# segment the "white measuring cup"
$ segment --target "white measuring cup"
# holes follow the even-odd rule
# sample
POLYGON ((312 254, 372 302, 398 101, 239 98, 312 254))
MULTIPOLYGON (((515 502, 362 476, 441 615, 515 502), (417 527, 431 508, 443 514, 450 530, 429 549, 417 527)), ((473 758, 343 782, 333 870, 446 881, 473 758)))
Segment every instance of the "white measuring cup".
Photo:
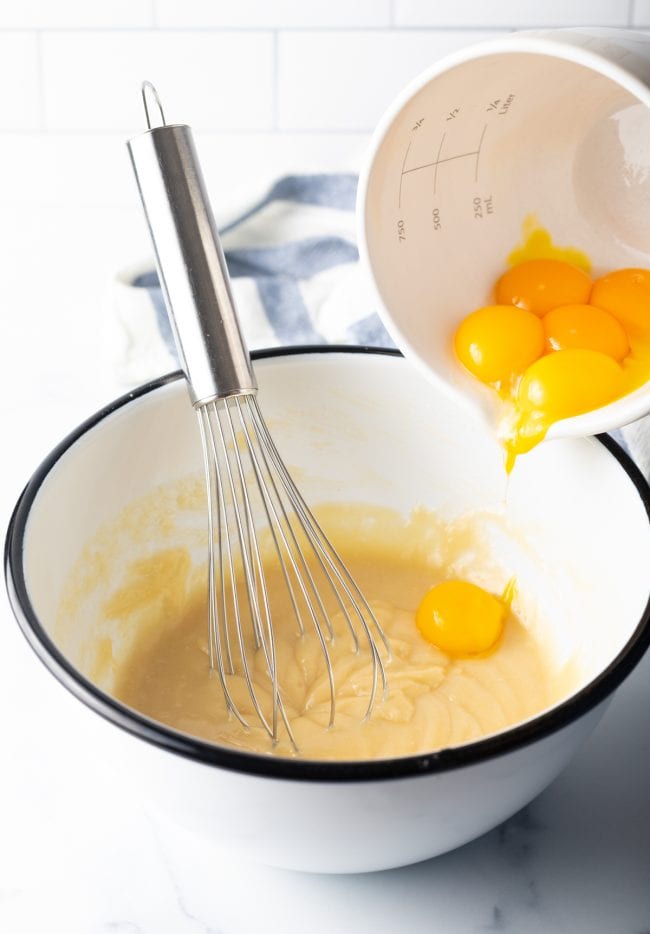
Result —
MULTIPOLYGON (((622 30, 581 28, 520 33, 468 47, 438 62, 413 81, 391 105, 377 127, 359 186, 358 214, 360 250, 376 287, 379 313, 398 346, 415 363, 467 407, 485 415, 491 414, 495 395, 464 372, 452 353, 453 332, 465 314, 490 302, 493 283, 506 266, 506 257, 522 240, 522 224, 532 215, 558 245, 578 247, 591 258, 594 277, 621 267, 650 267, 650 36, 622 30)), ((554 423, 547 437, 585 436, 625 425, 650 412, 650 383, 598 410, 554 423)))

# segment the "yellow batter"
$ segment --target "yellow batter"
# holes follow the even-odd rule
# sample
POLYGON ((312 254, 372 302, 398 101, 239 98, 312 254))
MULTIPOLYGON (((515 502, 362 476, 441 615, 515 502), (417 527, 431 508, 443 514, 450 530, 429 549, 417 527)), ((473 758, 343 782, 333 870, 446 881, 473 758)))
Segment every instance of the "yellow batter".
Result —
MULTIPOLYGON (((535 715, 558 700, 558 685, 543 653, 532 636, 511 611, 496 649, 482 658, 452 659, 423 639, 415 625, 414 612, 426 591, 449 574, 449 567, 439 561, 446 551, 472 548, 467 528, 454 544, 453 533, 438 522, 425 547, 415 547, 423 527, 422 516, 410 528, 383 517, 374 527, 389 534, 373 535, 373 523, 349 521, 355 510, 345 512, 338 523, 346 532, 334 541, 370 603, 391 644, 392 659, 385 658, 389 695, 377 702, 370 720, 363 723, 372 668, 367 653, 354 654, 340 614, 332 616, 336 637, 330 649, 336 679, 336 723, 326 730, 330 707, 328 684, 316 637, 297 637, 290 615, 274 613, 281 686, 301 757, 316 759, 373 759, 425 752, 478 739, 535 715)), ((226 709, 218 677, 209 675, 205 585, 184 548, 168 548, 130 565, 119 589, 103 605, 104 618, 132 628, 147 607, 147 619, 125 659, 110 662, 115 671, 113 694, 126 704, 179 730, 216 743, 289 757, 297 754, 286 738, 273 748, 261 725, 246 731, 226 709)), ((231 688, 238 704, 253 725, 255 717, 242 679, 232 679, 231 688)), ((258 653, 258 691, 269 698, 262 656, 258 653)), ((281 579, 267 572, 273 602, 282 589, 281 579)))

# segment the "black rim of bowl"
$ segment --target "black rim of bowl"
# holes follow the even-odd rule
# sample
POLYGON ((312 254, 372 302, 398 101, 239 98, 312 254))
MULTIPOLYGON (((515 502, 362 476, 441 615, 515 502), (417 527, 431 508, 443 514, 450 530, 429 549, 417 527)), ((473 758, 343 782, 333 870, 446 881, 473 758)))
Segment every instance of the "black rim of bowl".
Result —
MULTIPOLYGON (((650 597, 638 624, 626 645, 601 673, 583 688, 550 710, 506 731, 466 744, 429 753, 391 759, 338 762, 293 759, 239 751, 215 745, 178 732, 127 707, 103 692, 76 670, 59 650, 42 627, 30 601, 22 561, 25 530, 31 508, 39 489, 57 462, 76 442, 108 416, 137 399, 183 377, 178 371, 149 382, 110 403, 73 430, 45 459, 31 478, 18 501, 9 524, 5 545, 5 573, 10 602, 23 633, 39 658, 54 676, 81 701, 101 716, 135 736, 168 751, 199 762, 249 774, 300 781, 334 782, 369 781, 412 777, 470 766, 491 758, 511 753, 569 725, 595 707, 615 690, 639 661, 650 644, 650 597)), ((370 347, 327 345, 312 345, 256 351, 251 355, 254 359, 326 353, 402 356, 398 350, 370 347)), ((609 436, 601 435, 597 438, 618 462, 635 487, 650 522, 650 490, 643 476, 627 454, 609 436)))

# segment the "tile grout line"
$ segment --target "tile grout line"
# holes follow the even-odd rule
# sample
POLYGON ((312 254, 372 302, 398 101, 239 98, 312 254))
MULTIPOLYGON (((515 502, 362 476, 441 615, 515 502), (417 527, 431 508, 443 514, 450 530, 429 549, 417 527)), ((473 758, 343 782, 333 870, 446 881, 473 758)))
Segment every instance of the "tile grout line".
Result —
MULTIPOLYGON (((344 127, 292 127, 264 128, 216 126, 211 127, 193 126, 197 134, 213 136, 284 136, 312 136, 366 136, 373 132, 374 126, 356 128, 344 127)), ((36 137, 45 135, 51 137, 71 138, 78 137, 86 139, 107 137, 116 138, 129 134, 141 132, 142 128, 136 126, 87 129, 87 127, 49 127, 41 129, 26 129, 4 128, 0 126, 0 139, 4 137, 36 137)))
MULTIPOLYGON (((72 27, 68 26, 58 27, 0 26, 0 35, 15 33, 32 33, 36 31, 52 34, 93 34, 97 36, 108 36, 112 34, 137 33, 195 34, 199 35, 223 33, 263 34, 273 31, 301 34, 310 33, 316 35, 322 34, 367 32, 372 33, 385 33, 389 27, 400 33, 418 32, 422 33, 505 32, 516 30, 538 28, 564 28, 585 25, 581 20, 569 20, 550 23, 537 21, 529 22, 517 22, 506 24, 469 24, 445 25, 415 24, 388 26, 384 25, 340 26, 254 26, 250 27, 186 25, 177 27, 156 25, 136 26, 116 26, 106 27, 90 26, 72 27)), ((602 22, 598 26, 621 28, 620 23, 602 22)))
POLYGON ((43 61, 43 30, 36 30, 36 66, 37 70, 38 120, 39 128, 38 132, 43 133, 47 132, 46 112, 45 103, 45 91, 43 61))
MULTIPOLYGON (((82 127, 53 127, 49 125, 45 75, 44 48, 50 35, 64 34, 114 37, 128 32, 136 34, 150 32, 156 35, 164 33, 170 36, 238 34, 265 35, 271 37, 271 119, 269 128, 249 127, 207 127, 203 132, 214 134, 252 135, 258 133, 309 135, 339 135, 368 134, 372 127, 281 127, 279 72, 281 51, 279 45, 283 33, 288 34, 330 37, 365 32, 371 34, 401 34, 444 35, 452 32, 460 34, 470 32, 505 32, 505 27, 466 25, 460 26, 396 26, 397 0, 388 0, 389 25, 381 27, 366 26, 284 27, 267 28, 261 27, 158 27, 158 0, 150 0, 151 27, 111 27, 104 29, 94 27, 64 28, 22 28, 0 27, 0 35, 29 34, 35 36, 36 50, 36 128, 32 130, 17 130, 0 126, 0 137, 8 134, 29 135, 44 134, 50 136, 88 136, 107 135, 124 132, 123 128, 89 129, 82 127)), ((637 9, 636 0, 627 0, 627 27, 632 28, 637 9)))
POLYGON ((272 130, 277 133, 278 130, 279 103, 278 94, 279 83, 278 78, 279 54, 279 31, 274 29, 272 35, 272 86, 271 90, 272 94, 272 100, 271 104, 272 110, 272 130))

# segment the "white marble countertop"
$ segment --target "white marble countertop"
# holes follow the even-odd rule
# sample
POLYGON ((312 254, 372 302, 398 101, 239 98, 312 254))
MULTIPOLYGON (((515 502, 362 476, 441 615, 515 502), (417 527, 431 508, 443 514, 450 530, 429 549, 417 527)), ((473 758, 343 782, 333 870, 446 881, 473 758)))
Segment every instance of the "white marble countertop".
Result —
MULTIPOLYGON (((0 929, 8 934, 167 934, 281 932, 443 932, 509 931, 584 934, 648 934, 650 919, 650 656, 645 659, 620 689, 599 727, 564 774, 527 808, 499 828, 459 850, 419 865, 385 873, 343 877, 308 876, 234 862, 197 839, 162 824, 109 771, 93 727, 93 718, 42 667, 21 636, 3 592, 0 603, 0 929)), ((65 432, 121 390, 101 361, 101 290, 112 270, 141 255, 146 244, 141 223, 128 208, 104 209, 100 224, 93 209, 60 210, 36 208, 4 210, 0 224, 2 319, 0 514, 4 527, 20 490, 38 462, 65 432)))

